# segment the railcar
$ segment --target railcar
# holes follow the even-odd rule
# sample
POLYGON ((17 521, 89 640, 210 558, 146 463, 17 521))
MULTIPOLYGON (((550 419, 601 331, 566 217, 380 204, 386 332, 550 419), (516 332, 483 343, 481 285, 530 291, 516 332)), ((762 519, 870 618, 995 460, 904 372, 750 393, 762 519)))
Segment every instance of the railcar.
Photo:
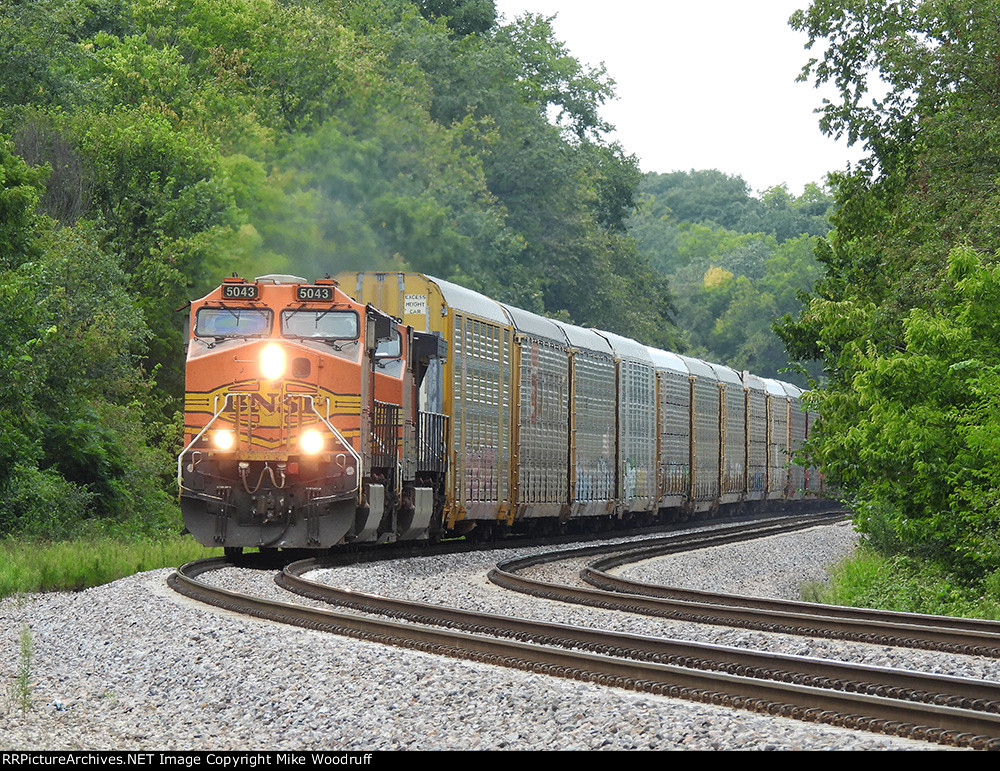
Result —
POLYGON ((570 353, 570 404, 569 514, 572 519, 595 522, 613 515, 617 503, 616 473, 617 369, 614 352, 608 340, 595 331, 556 321, 556 325, 564 334, 570 353))
POLYGON ((552 321, 516 308, 504 307, 514 329, 513 362, 513 384, 516 390, 512 395, 512 447, 516 463, 512 464, 512 499, 517 505, 511 511, 514 520, 543 519, 564 519, 568 513, 566 492, 569 475, 570 357, 562 331, 552 321))
POLYGON ((717 510, 720 502, 721 415, 719 381, 711 366, 701 360, 686 356, 680 356, 691 374, 691 408, 692 442, 691 453, 692 481, 690 495, 690 505, 693 512, 701 513, 717 510))
POLYGON ((617 511, 625 518, 641 516, 657 510, 657 420, 656 375, 653 361, 647 348, 627 338, 606 332, 599 332, 611 345, 616 357, 618 373, 617 422, 617 511))
POLYGON ((787 493, 789 478, 788 472, 789 442, 789 428, 791 399, 778 380, 762 377, 765 389, 767 409, 768 463, 767 476, 766 499, 770 501, 783 500, 787 493))
POLYGON ((656 369, 658 402, 658 441, 657 452, 659 459, 659 508, 668 511, 678 511, 688 503, 691 486, 691 465, 692 429, 690 417, 692 401, 691 374, 681 357, 673 353, 652 348, 647 348, 656 369))
POLYGON ((600 530, 618 521, 710 516, 721 509, 816 498, 822 488, 818 473, 790 468, 789 457, 805 440, 815 418, 800 410, 800 388, 643 345, 621 336, 548 319, 493 300, 459 285, 417 273, 353 273, 314 282, 291 276, 263 276, 251 282, 235 277, 191 305, 185 410, 185 447, 178 459, 178 480, 186 527, 201 543, 227 548, 326 548, 342 544, 436 538, 447 535, 496 536, 510 531, 580 525, 600 530))
POLYGON ((768 398, 765 384, 762 379, 745 370, 741 374, 746 394, 746 432, 747 456, 747 479, 744 500, 750 507, 759 508, 767 497, 769 467, 768 463, 769 443, 768 398))
MULTIPOLYGON (((782 381, 781 385, 788 396, 789 402, 788 439, 788 454, 794 454, 801 449, 806 440, 807 430, 807 413, 798 407, 803 391, 792 384, 782 381)), ((785 498, 791 501, 801 500, 807 494, 806 470, 803 466, 791 463, 788 467, 788 477, 785 498)))
POLYGON ((710 366, 718 381, 720 413, 719 418, 720 449, 719 476, 720 480, 719 501, 720 505, 737 504, 743 500, 746 490, 746 394, 742 380, 736 371, 724 365, 710 362, 710 366))

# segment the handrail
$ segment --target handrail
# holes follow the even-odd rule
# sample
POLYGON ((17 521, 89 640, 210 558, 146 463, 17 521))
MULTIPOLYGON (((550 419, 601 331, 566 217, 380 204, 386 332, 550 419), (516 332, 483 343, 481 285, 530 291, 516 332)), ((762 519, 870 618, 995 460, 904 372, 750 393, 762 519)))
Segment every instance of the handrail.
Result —
POLYGON ((178 486, 183 489, 182 479, 183 463, 184 456, 206 432, 219 417, 227 408, 230 397, 234 394, 226 392, 222 407, 218 410, 201 430, 181 452, 178 456, 178 460, 177 464, 178 468, 177 472, 178 486))

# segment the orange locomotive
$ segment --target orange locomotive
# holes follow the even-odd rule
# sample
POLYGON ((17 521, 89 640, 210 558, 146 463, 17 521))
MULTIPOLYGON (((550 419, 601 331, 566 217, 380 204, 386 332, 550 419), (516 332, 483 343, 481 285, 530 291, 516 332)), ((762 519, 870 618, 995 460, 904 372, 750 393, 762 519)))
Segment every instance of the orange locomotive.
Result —
POLYGON ((234 276, 205 297, 191 304, 185 407, 185 447, 177 461, 181 503, 186 529, 204 546, 223 546, 230 555, 244 548, 324 548, 344 543, 434 537, 435 510, 441 506, 444 470, 444 429, 418 414, 418 386, 430 359, 441 355, 438 338, 417 332, 372 307, 350 299, 331 278, 310 283, 294 276, 271 275, 250 282, 234 276), (427 426, 428 436, 418 445, 417 426, 427 426))

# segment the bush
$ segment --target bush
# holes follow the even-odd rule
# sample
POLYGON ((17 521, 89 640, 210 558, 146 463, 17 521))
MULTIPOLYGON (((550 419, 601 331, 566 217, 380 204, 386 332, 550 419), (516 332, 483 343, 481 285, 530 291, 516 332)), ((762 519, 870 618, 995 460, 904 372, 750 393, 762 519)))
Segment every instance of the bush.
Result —
POLYGON ((1000 571, 989 574, 977 582, 971 583, 932 562, 902 555, 885 556, 868 543, 832 571, 831 582, 825 586, 810 585, 803 590, 803 598, 809 601, 856 607, 868 607, 916 613, 991 619, 1000 619, 1000 571))
POLYGON ((41 469, 26 465, 16 465, 2 494, 5 504, 0 510, 0 529, 7 533, 17 533, 26 537, 55 539, 66 538, 78 533, 87 517, 93 494, 85 488, 68 481, 52 469, 41 469))

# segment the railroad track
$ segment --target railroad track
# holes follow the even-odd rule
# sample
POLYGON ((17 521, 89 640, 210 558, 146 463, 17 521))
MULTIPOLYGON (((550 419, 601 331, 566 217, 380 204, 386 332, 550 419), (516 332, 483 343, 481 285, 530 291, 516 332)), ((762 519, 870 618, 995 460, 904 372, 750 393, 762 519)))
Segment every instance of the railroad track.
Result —
MULTIPOLYGON (((1000 658, 1000 622, 982 620, 885 611, 733 595, 643 583, 611 574, 611 569, 691 548, 692 540, 668 538, 627 549, 615 548, 613 554, 595 560, 580 571, 581 579, 595 588, 561 585, 521 575, 519 571, 557 560, 585 556, 589 549, 575 555, 570 552, 544 554, 502 562, 489 573, 490 580, 505 588, 547 599, 689 622, 731 626, 770 632, 939 651, 958 654, 1000 658)), ((733 540, 724 535, 717 538, 709 537, 696 542, 697 548, 718 545, 733 540)), ((780 524, 760 530, 756 537, 781 531, 780 524)))
MULTIPOLYGON (((964 747, 1000 750, 1000 684, 856 665, 574 627, 394 599, 342 589, 305 578, 306 573, 329 564, 314 559, 288 564, 275 580, 286 589, 337 608, 271 601, 217 588, 199 577, 229 564, 219 558, 186 564, 171 579, 171 585, 182 594, 240 613, 387 644, 652 693, 964 747)), ((729 538, 775 532, 770 526, 732 529, 719 537, 729 538)), ((645 541, 641 549, 679 549, 682 539, 676 537, 659 544, 645 541)), ((611 598, 630 606, 638 596, 593 589, 611 598)), ((590 547, 561 554, 599 553, 600 549, 590 547)), ((664 601, 664 597, 638 597, 643 602, 664 601)), ((499 573, 515 574, 508 562, 499 573)))

